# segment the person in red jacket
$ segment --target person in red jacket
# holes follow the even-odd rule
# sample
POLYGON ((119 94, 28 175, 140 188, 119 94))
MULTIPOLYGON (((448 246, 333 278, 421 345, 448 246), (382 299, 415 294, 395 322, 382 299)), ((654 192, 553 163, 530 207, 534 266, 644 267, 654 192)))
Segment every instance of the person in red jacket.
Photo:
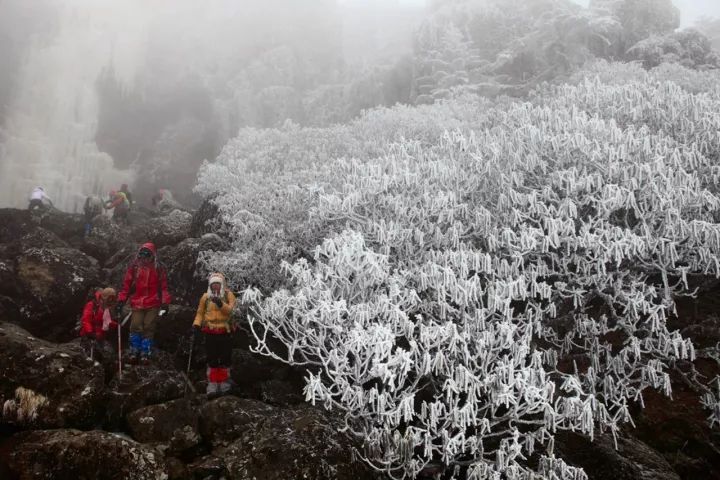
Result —
POLYGON ((117 323, 112 318, 112 309, 116 303, 116 293, 114 289, 110 288, 106 288, 101 290, 97 290, 91 300, 86 303, 82 313, 80 335, 83 340, 99 342, 102 349, 107 332, 111 329, 117 327, 117 323))
POLYGON ((118 311, 122 312, 122 307, 129 298, 132 311, 130 330, 130 352, 129 363, 137 363, 138 355, 144 365, 150 362, 154 340, 155 325, 158 315, 167 312, 171 297, 168 291, 167 272, 165 267, 157 259, 156 246, 149 241, 141 246, 136 257, 128 268, 125 274, 122 288, 118 296, 118 311), (134 286, 133 295, 129 294, 134 286))

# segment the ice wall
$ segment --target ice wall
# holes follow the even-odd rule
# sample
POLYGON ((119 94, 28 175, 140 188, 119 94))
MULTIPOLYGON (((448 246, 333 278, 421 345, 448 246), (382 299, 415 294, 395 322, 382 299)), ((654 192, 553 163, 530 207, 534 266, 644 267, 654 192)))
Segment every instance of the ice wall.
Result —
POLYGON ((0 206, 26 207, 28 194, 36 184, 43 186, 58 208, 69 211, 79 211, 87 193, 105 194, 113 186, 132 180, 132 172, 115 170, 111 157, 99 151, 94 141, 98 116, 98 102, 95 84, 103 69, 112 68, 119 79, 131 88, 138 68, 142 66, 151 8, 143 8, 141 0, 59 0, 60 9, 59 30, 51 42, 35 45, 24 58, 14 95, 9 105, 9 113, 0 135, 0 206))

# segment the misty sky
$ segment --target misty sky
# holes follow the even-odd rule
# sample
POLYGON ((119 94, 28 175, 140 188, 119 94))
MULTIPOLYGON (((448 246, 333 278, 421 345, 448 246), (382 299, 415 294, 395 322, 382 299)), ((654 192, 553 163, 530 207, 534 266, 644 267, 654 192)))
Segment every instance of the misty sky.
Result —
MULTIPOLYGON (((720 17, 720 0, 673 0, 673 3, 682 11, 682 25, 685 26, 691 25, 697 18, 703 16, 720 17)), ((588 0, 574 0, 575 2, 586 6, 588 4, 588 0)))
MULTIPOLYGON (((698 17, 704 16, 716 17, 720 18, 720 0, 673 0, 674 4, 679 7, 682 13, 682 26, 690 26, 698 17)), ((410 3, 421 4, 425 4, 425 0, 393 0, 401 4, 410 3)), ((344 0, 344 2, 361 3, 372 0, 344 0)), ((587 6, 589 0, 572 0, 578 3, 587 6)))

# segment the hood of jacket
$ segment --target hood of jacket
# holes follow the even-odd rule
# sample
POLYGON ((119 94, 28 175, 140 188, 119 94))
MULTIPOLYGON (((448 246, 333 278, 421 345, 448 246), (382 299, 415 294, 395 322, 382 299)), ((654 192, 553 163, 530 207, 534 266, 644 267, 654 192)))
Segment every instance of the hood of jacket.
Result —
POLYGON ((208 295, 212 295, 211 284, 219 282, 221 285, 220 292, 221 296, 226 290, 226 284, 225 277, 222 273, 218 272, 213 272, 215 273, 210 274, 208 281, 208 287, 207 291, 208 295))
POLYGON ((139 253, 141 250, 146 249, 150 250, 153 254, 154 257, 157 257, 157 253, 156 248, 153 242, 147 242, 143 244, 142 244, 137 253, 139 253))

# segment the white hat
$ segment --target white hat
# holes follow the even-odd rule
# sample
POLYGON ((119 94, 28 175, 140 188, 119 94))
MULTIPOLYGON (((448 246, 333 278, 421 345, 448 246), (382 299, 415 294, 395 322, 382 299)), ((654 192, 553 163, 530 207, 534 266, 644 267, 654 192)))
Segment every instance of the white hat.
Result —
POLYGON ((225 289, 225 278, 223 274, 218 272, 210 274, 208 282, 208 294, 212 294, 211 284, 216 283, 220 283, 221 287, 220 290, 222 293, 225 289))

